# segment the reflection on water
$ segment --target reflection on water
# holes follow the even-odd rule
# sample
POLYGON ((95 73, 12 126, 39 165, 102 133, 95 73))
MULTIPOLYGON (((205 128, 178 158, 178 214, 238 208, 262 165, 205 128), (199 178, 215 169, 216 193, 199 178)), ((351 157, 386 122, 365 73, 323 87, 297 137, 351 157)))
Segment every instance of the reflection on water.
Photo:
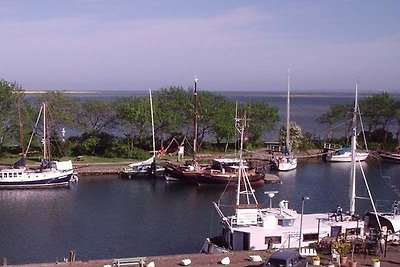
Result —
MULTIPOLYGON (((67 257, 70 250, 75 250, 79 260, 90 259, 185 253, 197 253, 200 249, 205 237, 219 233, 219 218, 211 202, 219 200, 224 187, 196 186, 174 183, 168 183, 162 180, 151 181, 143 180, 123 180, 113 176, 100 176, 98 177, 84 177, 70 189, 42 190, 8 190, 0 191, 0 235, 2 239, 0 243, 0 257, 6 256, 10 264, 34 262, 53 262, 67 257)), ((254 188, 260 203, 269 206, 269 199, 263 192, 274 190, 280 191, 273 199, 273 205, 284 199, 289 200, 291 207, 300 210, 302 196, 311 197, 304 206, 305 213, 332 211, 339 203, 346 211, 348 207, 350 164, 323 163, 322 161, 311 160, 299 163, 295 171, 275 173, 282 179, 282 184, 266 184, 254 188)), ((377 200, 393 200, 399 198, 394 191, 395 186, 400 188, 400 179, 396 175, 400 169, 400 165, 381 165, 374 162, 364 162, 362 165, 367 175, 371 191, 377 200), (382 178, 382 174, 392 178, 382 178)), ((357 195, 367 196, 362 177, 358 171, 357 180, 357 195)), ((222 202, 232 204, 236 195, 234 188, 228 188, 222 202)), ((367 200, 357 200, 357 210, 361 213, 371 209, 367 200)))

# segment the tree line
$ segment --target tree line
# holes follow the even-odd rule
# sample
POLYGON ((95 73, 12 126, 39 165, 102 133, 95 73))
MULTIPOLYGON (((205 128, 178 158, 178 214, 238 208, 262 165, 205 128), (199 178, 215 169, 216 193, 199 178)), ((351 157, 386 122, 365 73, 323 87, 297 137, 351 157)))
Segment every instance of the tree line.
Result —
MULTIPOLYGON (((364 98, 359 101, 359 107, 361 120, 363 124, 360 126, 359 135, 363 134, 370 148, 376 150, 394 150, 399 146, 400 142, 399 138, 400 132, 400 101, 396 99, 393 95, 388 92, 381 92, 364 98)), ((331 129, 326 139, 344 143, 350 138, 351 128, 351 118, 353 115, 354 104, 335 104, 330 106, 329 110, 318 118, 318 122, 325 124, 331 129), (340 125, 343 127, 339 127, 343 130, 342 136, 338 138, 334 138, 333 132, 336 126, 340 125)))
MULTIPOLYGON (((0 80, 0 106, 2 113, 0 124, 0 152, 4 152, 7 147, 15 150, 24 151, 20 144, 26 144, 29 139, 41 102, 46 102, 49 109, 49 121, 51 132, 51 143, 54 156, 100 155, 110 157, 118 157, 142 159, 148 157, 148 151, 152 150, 152 133, 149 97, 124 97, 113 99, 85 99, 74 97, 59 91, 50 91, 42 94, 34 95, 26 94, 18 84, 0 80), (62 129, 67 130, 66 136, 62 136, 62 129)), ((251 103, 235 103, 218 94, 200 90, 198 94, 198 134, 197 139, 199 148, 216 142, 216 147, 227 149, 229 144, 235 143, 237 139, 234 121, 236 113, 245 114, 251 120, 246 135, 248 144, 260 144, 263 134, 273 130, 278 120, 278 109, 263 102, 251 103)), ((185 140, 193 140, 194 101, 192 88, 185 89, 179 86, 173 86, 152 92, 152 99, 154 114, 154 127, 157 149, 168 144, 174 138, 181 143, 185 140)), ((40 129, 39 128, 39 137, 34 139, 33 148, 40 149, 40 129)))
MULTIPOLYGON (((86 99, 72 96, 60 91, 52 91, 35 95, 27 94, 17 82, 0 81, 0 106, 2 113, 0 124, 0 152, 23 152, 31 134, 41 102, 46 102, 49 107, 52 151, 54 157, 86 155, 99 155, 109 157, 116 157, 146 159, 152 149, 152 133, 149 97, 123 97, 112 99, 86 99), (62 129, 68 133, 63 137, 62 129)), ((216 149, 225 151, 235 145, 238 137, 235 128, 235 117, 246 115, 250 122, 245 137, 247 148, 263 146, 263 135, 276 129, 279 118, 278 108, 264 102, 236 103, 217 93, 198 90, 198 149, 216 149)), ((184 89, 180 86, 172 86, 151 92, 154 114, 154 126, 157 148, 166 147, 174 137, 179 143, 188 140, 185 145, 191 147, 193 138, 194 110, 193 88, 184 89)), ((361 99, 359 103, 367 141, 376 149, 392 149, 399 145, 400 125, 400 102, 389 93, 383 92, 361 99)), ((328 111, 320 116, 317 121, 327 126, 337 133, 335 126, 342 125, 343 133, 337 137, 328 133, 328 141, 344 144, 349 141, 353 104, 332 104, 328 111)), ((291 147, 297 150, 307 149, 316 145, 307 133, 303 136, 300 126, 291 121, 290 125, 291 147)), ((32 149, 37 151, 41 148, 40 129, 37 138, 33 139, 32 149)), ((284 124, 280 129, 279 140, 283 144, 285 139, 286 129, 284 124)))

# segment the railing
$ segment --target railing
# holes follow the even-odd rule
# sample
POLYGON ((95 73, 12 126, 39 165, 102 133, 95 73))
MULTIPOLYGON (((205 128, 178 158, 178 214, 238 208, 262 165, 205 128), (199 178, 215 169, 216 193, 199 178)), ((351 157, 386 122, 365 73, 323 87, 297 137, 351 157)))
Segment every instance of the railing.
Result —
POLYGON ((122 266, 139 265, 140 267, 144 267, 145 262, 146 258, 147 257, 138 257, 134 258, 126 258, 114 259, 113 264, 113 266, 117 266, 118 267, 122 266))

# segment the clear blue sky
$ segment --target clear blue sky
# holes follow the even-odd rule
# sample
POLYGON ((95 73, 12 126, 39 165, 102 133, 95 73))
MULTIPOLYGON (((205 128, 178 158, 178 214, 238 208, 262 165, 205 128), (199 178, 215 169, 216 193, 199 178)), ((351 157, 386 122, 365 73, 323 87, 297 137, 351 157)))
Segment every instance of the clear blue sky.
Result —
POLYGON ((400 1, 394 0, 377 1, 361 0, 316 1, 250 0, 245 1, 211 0, 159 0, 155 1, 115 0, 0 0, 1 61, 0 66, 0 78, 18 82, 26 90, 44 89, 59 90, 139 90, 156 89, 172 85, 192 86, 195 73, 199 79, 199 87, 208 91, 225 90, 286 90, 286 70, 289 65, 292 70, 292 90, 314 90, 353 89, 356 79, 360 78, 360 90, 377 90, 400 91, 400 1))

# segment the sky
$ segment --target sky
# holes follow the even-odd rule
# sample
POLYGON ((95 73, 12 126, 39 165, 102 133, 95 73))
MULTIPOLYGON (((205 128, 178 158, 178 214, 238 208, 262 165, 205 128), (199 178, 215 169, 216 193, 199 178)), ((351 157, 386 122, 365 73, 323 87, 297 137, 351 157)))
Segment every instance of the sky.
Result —
POLYGON ((353 90, 358 78, 360 91, 400 91, 400 1, 341 0, 333 1, 324 0, 296 1, 270 0, 197 0, 56 0, 0 0, 0 51, 1 55, 0 78, 18 83, 26 90, 124 90, 135 91, 174 86, 192 87, 195 75, 199 78, 198 88, 210 91, 286 91, 287 79, 287 68, 291 69, 291 91, 314 90, 320 91, 353 90))

